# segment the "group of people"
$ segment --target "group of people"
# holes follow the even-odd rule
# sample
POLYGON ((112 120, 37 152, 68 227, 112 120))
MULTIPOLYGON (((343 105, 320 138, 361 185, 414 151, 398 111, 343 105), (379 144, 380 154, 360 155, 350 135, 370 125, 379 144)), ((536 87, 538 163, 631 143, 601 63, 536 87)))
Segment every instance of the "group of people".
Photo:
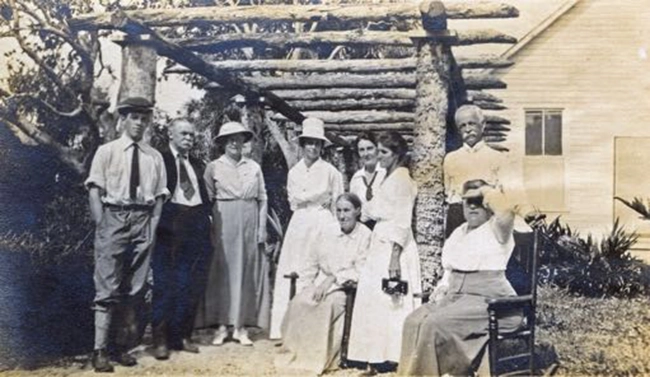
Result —
MULTIPOLYGON (((502 155, 481 142, 485 122, 479 108, 463 105, 456 113, 456 123, 465 143, 462 150, 450 153, 445 160, 445 185, 449 204, 447 228, 453 227, 442 253, 444 275, 434 290, 430 303, 422 306, 419 256, 411 227, 417 188, 408 171, 408 145, 400 133, 360 134, 355 144, 362 167, 350 180, 349 191, 345 193, 342 174, 320 156, 329 142, 320 119, 306 118, 299 140, 303 158, 290 170, 287 179, 287 196, 293 213, 284 238, 274 281, 269 337, 281 341, 276 366, 306 370, 320 374, 338 365, 345 307, 344 284, 357 283, 347 358, 367 364, 364 374, 373 375, 379 363, 399 363, 398 374, 411 375, 465 374, 479 361, 487 339, 487 315, 485 298, 515 294, 503 273, 514 245, 512 233, 522 199, 520 188, 507 174, 502 155), (296 295, 291 299, 287 274, 297 274, 296 295), (461 153, 474 161, 460 165, 461 153)), ((191 337, 194 328, 217 328, 212 343, 221 346, 229 337, 248 347, 253 344, 247 329, 266 325, 263 303, 270 284, 265 270, 264 245, 266 238, 267 195, 261 167, 242 153, 243 144, 254 135, 242 125, 233 121, 222 125, 215 141, 224 154, 206 166, 189 155, 197 133, 193 123, 177 118, 168 125, 169 145, 159 152, 142 142, 143 133, 151 120, 152 103, 142 98, 127 98, 117 106, 123 136, 98 148, 86 184, 89 189, 91 213, 96 225, 95 248, 95 343, 92 363, 97 373, 114 370, 107 351, 111 329, 135 328, 135 304, 145 291, 150 265, 153 272, 153 320, 154 356, 161 360, 169 358, 170 349, 199 352, 191 337)), ((115 361, 128 367, 138 363, 128 352, 127 344, 118 336, 115 340, 115 361)), ((511 324, 515 328, 521 321, 520 313, 513 313, 511 324)))

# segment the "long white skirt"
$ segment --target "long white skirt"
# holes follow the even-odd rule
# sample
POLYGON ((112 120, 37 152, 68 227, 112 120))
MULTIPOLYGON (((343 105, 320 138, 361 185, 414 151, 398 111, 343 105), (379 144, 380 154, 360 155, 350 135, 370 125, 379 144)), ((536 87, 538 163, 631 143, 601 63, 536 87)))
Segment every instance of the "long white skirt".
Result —
POLYGON ((402 329, 406 317, 421 304, 420 299, 413 298, 413 294, 421 292, 420 265, 415 242, 411 236, 402 252, 400 259, 401 279, 408 281, 408 293, 403 296, 391 296, 382 291, 382 278, 388 278, 388 268, 393 244, 377 237, 376 228, 372 239, 369 253, 360 275, 354 308, 351 329, 348 358, 352 360, 374 363, 381 363, 387 361, 398 362, 400 356, 402 329))
POLYGON ((273 294, 270 334, 270 339, 278 339, 282 338, 281 326, 289 301, 290 280, 283 275, 304 270, 310 247, 315 247, 319 241, 321 231, 337 221, 331 212, 321 207, 312 208, 300 209, 294 212, 290 221, 284 240, 276 272, 273 294))

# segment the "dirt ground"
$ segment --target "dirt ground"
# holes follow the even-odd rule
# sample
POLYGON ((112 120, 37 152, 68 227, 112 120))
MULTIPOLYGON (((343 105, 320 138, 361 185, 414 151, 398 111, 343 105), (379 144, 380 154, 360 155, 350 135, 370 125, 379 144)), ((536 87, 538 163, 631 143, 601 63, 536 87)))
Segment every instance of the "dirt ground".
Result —
MULTIPOLYGON (((251 333, 251 337, 255 342, 252 347, 245 347, 236 342, 228 341, 223 346, 215 346, 209 345, 209 339, 200 339, 200 354, 193 354, 185 352, 172 352, 170 359, 166 361, 157 361, 150 353, 150 347, 144 346, 138 347, 132 353, 138 358, 138 365, 130 368, 115 365, 115 373, 102 375, 107 376, 256 376, 312 376, 308 371, 290 370, 279 370, 274 365, 274 357, 280 353, 280 347, 275 346, 276 342, 265 339, 265 333, 251 333)), ((34 370, 14 370, 2 372, 0 376, 73 376, 78 377, 89 376, 101 376, 93 372, 88 355, 84 355, 60 363, 61 365, 44 367, 34 370)), ((357 376, 361 371, 357 369, 347 369, 328 372, 326 376, 341 377, 357 376)), ((381 376, 394 376, 394 373, 386 373, 381 376)))

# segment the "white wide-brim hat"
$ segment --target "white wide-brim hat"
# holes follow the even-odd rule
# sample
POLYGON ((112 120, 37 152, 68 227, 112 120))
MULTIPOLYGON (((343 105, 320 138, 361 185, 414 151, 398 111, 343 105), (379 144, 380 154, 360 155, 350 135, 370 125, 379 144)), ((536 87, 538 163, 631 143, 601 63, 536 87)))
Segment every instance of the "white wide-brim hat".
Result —
POLYGON ((235 134, 244 134, 246 138, 246 141, 250 140, 253 136, 252 132, 244 127, 241 123, 237 122, 227 122, 221 126, 218 134, 215 140, 216 142, 222 141, 224 137, 235 134))
POLYGON ((306 118, 302 123, 302 132, 298 139, 308 138, 322 140, 326 146, 331 144, 330 140, 325 136, 324 127, 324 123, 321 119, 315 118, 306 118))

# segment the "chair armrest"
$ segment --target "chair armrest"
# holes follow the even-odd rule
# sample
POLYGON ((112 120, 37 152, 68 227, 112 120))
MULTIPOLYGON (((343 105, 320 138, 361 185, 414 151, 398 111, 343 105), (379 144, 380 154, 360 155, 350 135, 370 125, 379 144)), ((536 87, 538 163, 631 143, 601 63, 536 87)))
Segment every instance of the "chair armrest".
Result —
POLYGON ((284 278, 291 279, 298 279, 299 277, 299 276, 296 272, 292 272, 292 273, 284 275, 284 278))
POLYGON ((347 280, 340 285, 342 292, 343 290, 346 294, 352 292, 352 291, 356 291, 357 287, 357 282, 352 280, 347 280))
POLYGON ((428 303, 431 295, 432 295, 433 292, 431 291, 423 291, 425 292, 418 293, 414 293, 413 296, 415 298, 419 298, 421 299, 423 304, 428 303))
POLYGON ((532 305, 532 295, 521 295, 523 296, 518 296, 495 298, 489 298, 485 300, 488 305, 488 310, 494 310, 516 308, 521 308, 532 305))

